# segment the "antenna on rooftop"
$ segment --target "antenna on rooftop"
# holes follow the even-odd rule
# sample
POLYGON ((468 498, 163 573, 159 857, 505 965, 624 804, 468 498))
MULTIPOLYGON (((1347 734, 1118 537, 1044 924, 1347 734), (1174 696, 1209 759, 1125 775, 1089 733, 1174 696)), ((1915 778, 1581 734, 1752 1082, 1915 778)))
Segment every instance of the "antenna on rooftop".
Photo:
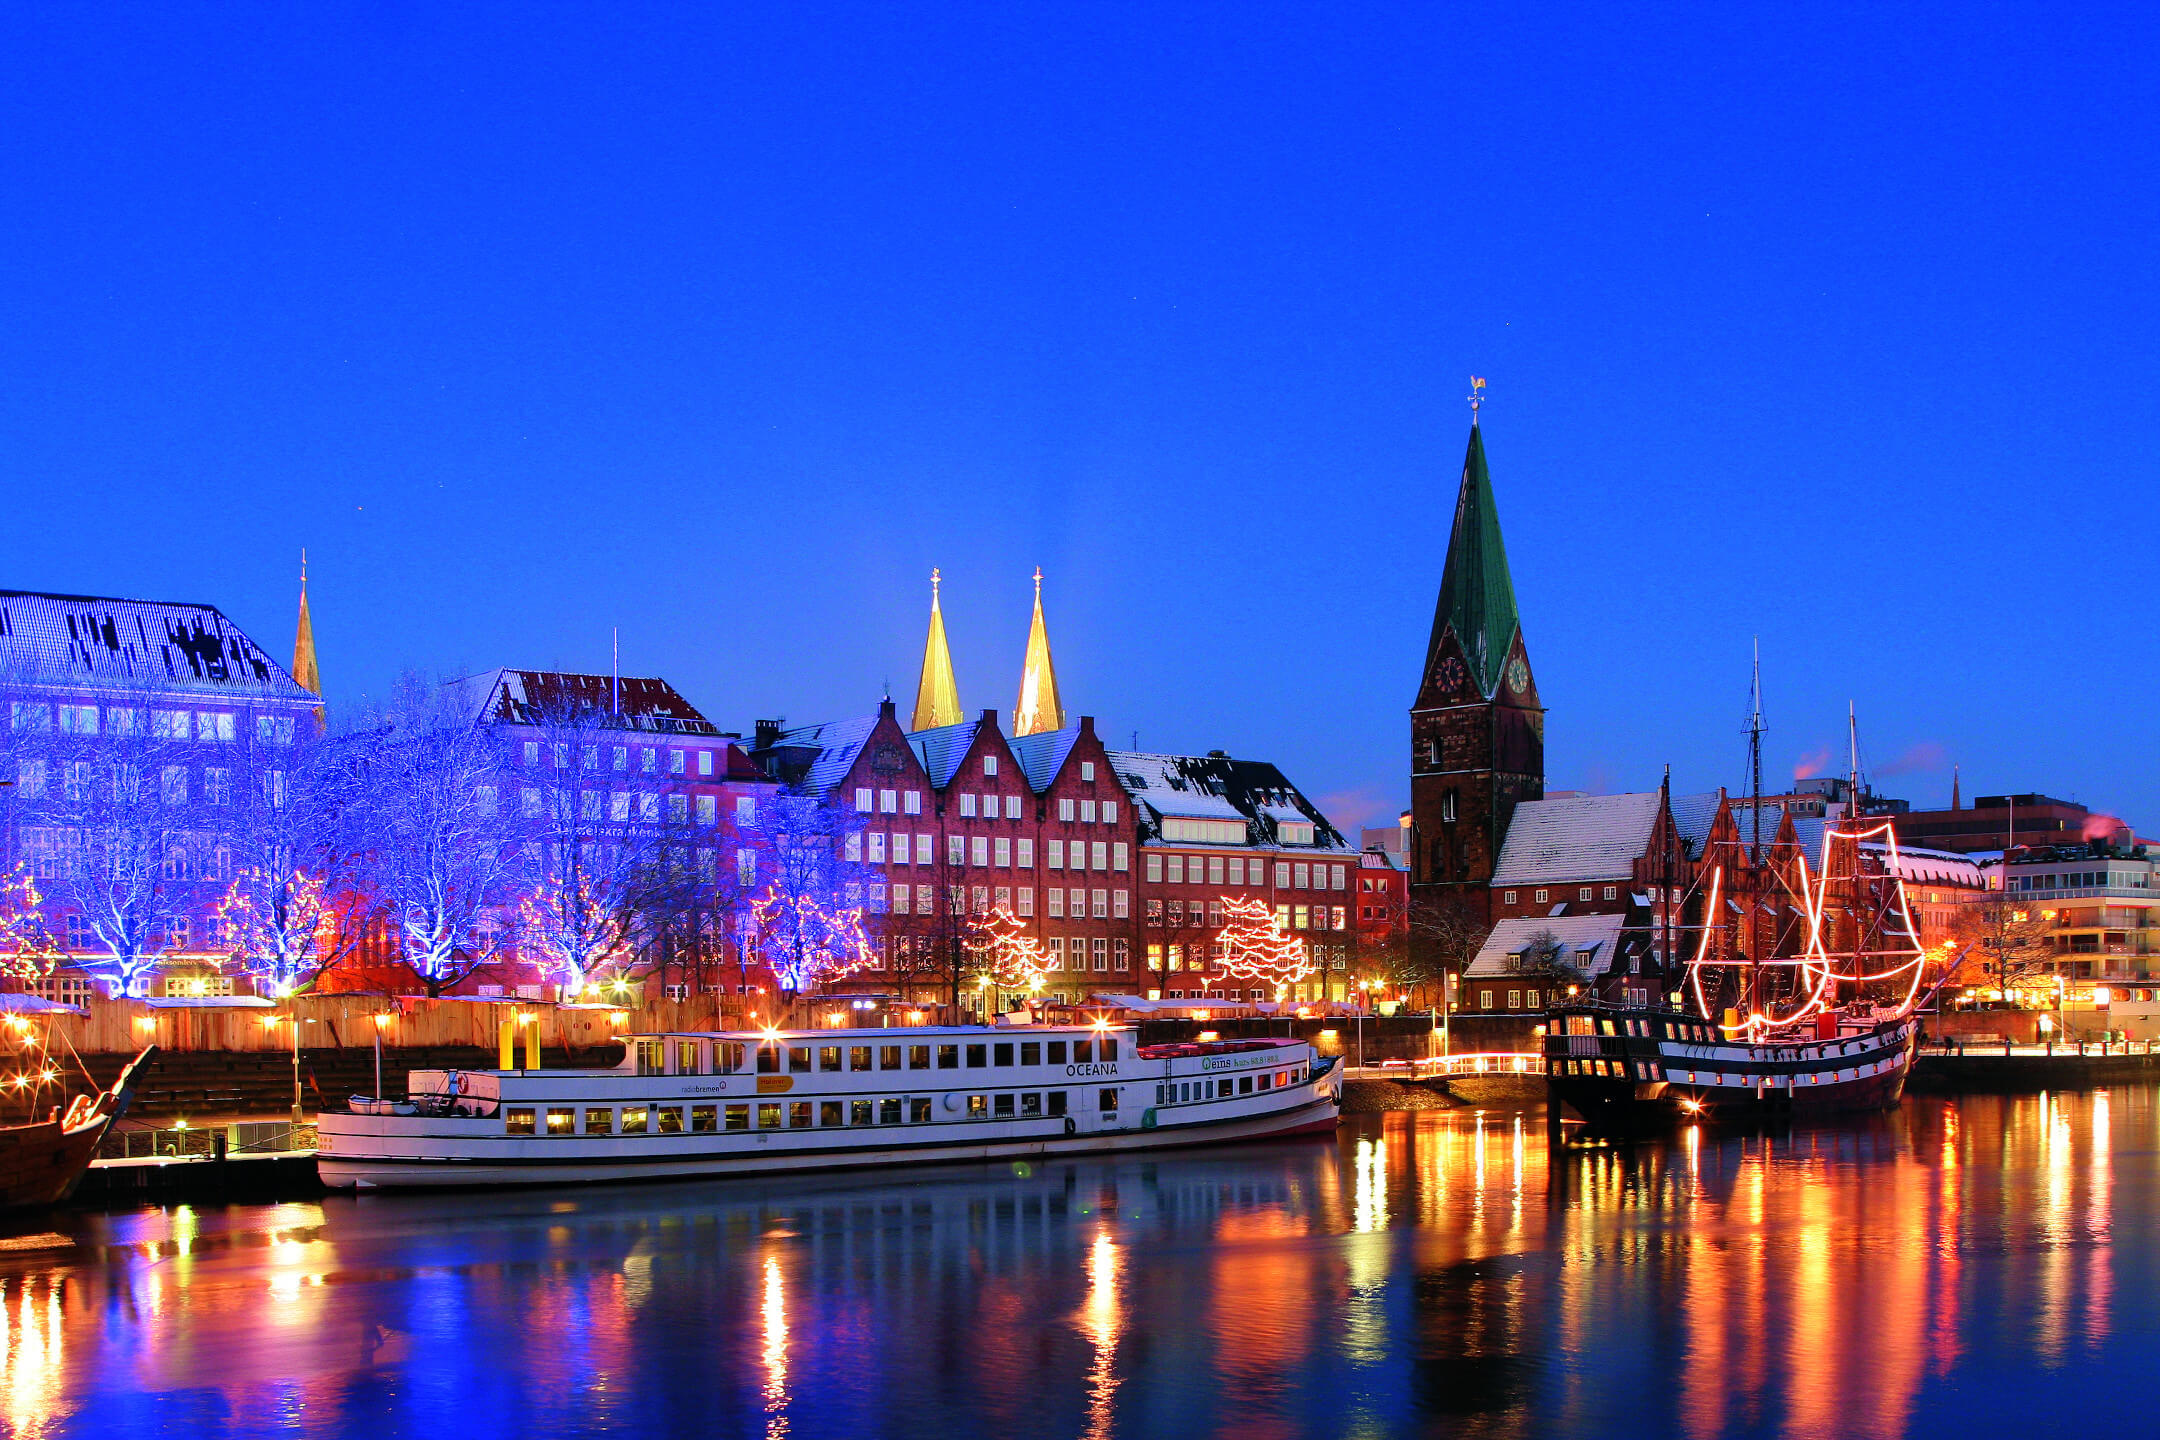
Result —
POLYGON ((620 717, 620 670, 619 647, 619 626, 611 628, 612 660, 611 691, 611 714, 620 717))

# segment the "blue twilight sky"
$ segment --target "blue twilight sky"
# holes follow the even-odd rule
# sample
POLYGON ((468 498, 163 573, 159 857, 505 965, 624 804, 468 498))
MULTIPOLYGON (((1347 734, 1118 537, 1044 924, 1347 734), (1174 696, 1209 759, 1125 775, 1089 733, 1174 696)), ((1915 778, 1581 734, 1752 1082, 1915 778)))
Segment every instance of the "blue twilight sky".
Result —
POLYGON ((1749 640, 1762 637, 1773 777, 1841 742, 1848 698, 1885 789, 1940 804, 1960 763, 1968 793, 2040 788, 2160 826, 2154 716, 2160 58, 2148 6, 1569 7, 975 6, 13 7, 0 23, 0 476, 10 524, 0 586, 208 601, 289 651, 298 550, 309 548, 323 674, 333 703, 381 694, 400 668, 606 667, 616 625, 627 672, 663 674, 727 728, 862 712, 885 684, 912 699, 933 564, 940 567, 964 705, 1012 708, 1037 564, 1066 701, 1121 742, 1269 757, 1354 825, 1406 801, 1407 729, 1465 436, 1467 376, 1489 376, 1488 447, 1558 787, 1740 786, 1749 640))

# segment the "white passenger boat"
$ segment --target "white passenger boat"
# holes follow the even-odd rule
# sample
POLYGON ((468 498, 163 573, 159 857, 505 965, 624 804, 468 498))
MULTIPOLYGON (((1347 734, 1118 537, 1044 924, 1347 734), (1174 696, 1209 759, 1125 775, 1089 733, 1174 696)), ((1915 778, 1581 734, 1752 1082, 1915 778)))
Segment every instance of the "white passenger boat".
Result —
POLYGON ((410 1072, 406 1102, 355 1097, 348 1113, 321 1114, 317 1166, 326 1185, 339 1188, 556 1184, 1136 1151, 1334 1130, 1341 1068, 1301 1040, 1265 1039, 1143 1047, 1130 1026, 1003 1026, 654 1034, 629 1037, 623 1062, 613 1069, 544 1068, 410 1072))

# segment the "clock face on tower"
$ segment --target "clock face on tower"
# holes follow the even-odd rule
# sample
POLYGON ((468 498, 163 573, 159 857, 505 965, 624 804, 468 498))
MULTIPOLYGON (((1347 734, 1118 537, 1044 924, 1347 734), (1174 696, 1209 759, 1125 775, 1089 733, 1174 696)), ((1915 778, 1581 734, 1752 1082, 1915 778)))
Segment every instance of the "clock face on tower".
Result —
POLYGON ((1518 656, 1511 659, 1505 674, 1506 683, 1511 693, 1520 696, 1527 687, 1529 678, 1527 668, 1522 658, 1518 656))
POLYGON ((1459 658, 1451 655, 1444 659, 1438 671, 1438 682, 1444 692, 1451 693, 1461 690, 1465 677, 1465 667, 1459 658))

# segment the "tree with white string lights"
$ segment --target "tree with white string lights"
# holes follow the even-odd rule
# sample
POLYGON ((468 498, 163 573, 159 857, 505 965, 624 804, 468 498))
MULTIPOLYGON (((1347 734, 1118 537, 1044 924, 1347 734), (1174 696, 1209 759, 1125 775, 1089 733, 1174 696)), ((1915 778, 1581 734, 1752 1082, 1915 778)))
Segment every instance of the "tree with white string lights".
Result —
POLYGON ((1269 906, 1260 897, 1224 898, 1224 927, 1217 937, 1224 954, 1217 967, 1228 976, 1262 982, 1270 987, 1279 1004, 1289 988, 1318 972, 1308 957, 1304 940, 1281 931, 1269 906))

